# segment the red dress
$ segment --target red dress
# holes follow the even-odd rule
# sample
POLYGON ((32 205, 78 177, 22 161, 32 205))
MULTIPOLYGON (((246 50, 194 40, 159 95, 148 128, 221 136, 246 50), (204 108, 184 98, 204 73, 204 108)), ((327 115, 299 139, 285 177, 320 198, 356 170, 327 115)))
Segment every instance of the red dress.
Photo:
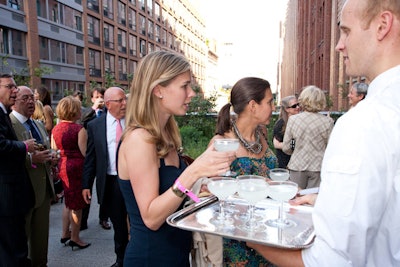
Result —
POLYGON ((83 209, 87 205, 84 201, 82 194, 82 177, 84 161, 84 157, 80 151, 78 144, 78 133, 83 127, 82 125, 68 122, 61 122, 55 126, 52 131, 53 137, 57 147, 60 151, 60 159, 58 163, 59 173, 59 178, 62 180, 64 191, 65 204, 68 209, 77 210, 83 209))

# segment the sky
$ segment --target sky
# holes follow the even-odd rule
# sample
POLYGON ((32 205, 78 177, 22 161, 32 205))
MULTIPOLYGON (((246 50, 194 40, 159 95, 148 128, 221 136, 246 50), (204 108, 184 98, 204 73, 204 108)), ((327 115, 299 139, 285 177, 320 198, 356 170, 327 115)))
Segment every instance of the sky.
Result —
POLYGON ((190 0, 196 6, 206 23, 207 35, 215 38, 220 42, 232 42, 235 48, 233 52, 234 61, 231 65, 232 69, 221 70, 231 74, 229 83, 233 83, 243 77, 250 76, 255 76, 266 79, 270 82, 272 91, 276 91, 277 64, 279 57, 279 21, 283 20, 287 0, 248 0, 244 1, 234 0, 190 0))

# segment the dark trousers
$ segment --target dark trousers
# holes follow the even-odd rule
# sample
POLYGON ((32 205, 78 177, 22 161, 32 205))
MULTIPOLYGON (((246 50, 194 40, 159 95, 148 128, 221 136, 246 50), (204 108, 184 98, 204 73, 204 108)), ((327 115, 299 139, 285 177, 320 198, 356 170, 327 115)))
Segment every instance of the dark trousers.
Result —
POLYGON ((117 176, 107 175, 106 187, 102 204, 107 211, 109 211, 110 218, 113 225, 114 233, 114 238, 115 252, 117 256, 117 262, 122 265, 126 247, 128 242, 128 232, 127 217, 127 213, 124 200, 122 194, 120 190, 117 176))
POLYGON ((0 266, 5 267, 30 267, 32 262, 27 258, 28 252, 27 238, 25 230, 25 216, 20 216, 4 217, 0 217, 0 266))
MULTIPOLYGON (((83 209, 82 208, 82 212, 81 227, 83 226, 87 226, 87 223, 89 215, 90 208, 90 204, 83 209)), ((103 205, 100 205, 99 210, 99 221, 108 221, 109 217, 109 213, 103 205)))

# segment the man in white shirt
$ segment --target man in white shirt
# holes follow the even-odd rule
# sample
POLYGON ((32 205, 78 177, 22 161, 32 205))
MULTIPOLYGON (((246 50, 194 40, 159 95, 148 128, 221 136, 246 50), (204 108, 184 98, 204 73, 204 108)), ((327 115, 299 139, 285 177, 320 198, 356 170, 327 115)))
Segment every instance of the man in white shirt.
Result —
POLYGON ((370 82, 366 98, 339 119, 332 132, 325 154, 321 171, 321 185, 313 216, 316 238, 313 246, 307 249, 292 251, 253 244, 248 244, 272 262, 281 266, 400 266, 400 237, 398 233, 400 222, 400 60, 400 2, 383 0, 378 2, 366 0, 347 0, 342 10, 340 22, 341 36, 335 49, 343 54, 347 76, 365 76, 370 82))

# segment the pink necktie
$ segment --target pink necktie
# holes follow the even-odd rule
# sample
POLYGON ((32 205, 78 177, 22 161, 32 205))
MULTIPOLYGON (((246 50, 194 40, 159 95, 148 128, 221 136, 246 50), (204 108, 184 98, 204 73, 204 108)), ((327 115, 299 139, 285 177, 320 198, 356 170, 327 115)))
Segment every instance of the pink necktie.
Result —
POLYGON ((123 129, 122 131, 122 126, 120 120, 118 119, 115 121, 117 122, 116 131, 116 140, 115 138, 116 144, 116 148, 118 148, 118 146, 122 133, 123 129))

